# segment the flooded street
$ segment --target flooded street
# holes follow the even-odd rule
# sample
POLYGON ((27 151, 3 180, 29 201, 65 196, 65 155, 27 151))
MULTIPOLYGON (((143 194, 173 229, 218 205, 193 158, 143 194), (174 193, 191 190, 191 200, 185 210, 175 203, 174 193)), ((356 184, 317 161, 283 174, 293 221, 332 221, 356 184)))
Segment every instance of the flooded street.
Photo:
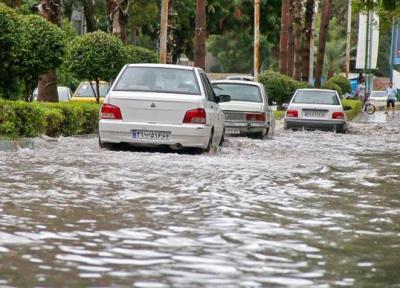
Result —
POLYGON ((196 155, 172 153, 99 150, 96 137, 78 138, 36 139, 34 149, 20 149, 15 152, 0 152, 0 287, 138 287, 142 288, 191 287, 400 287, 400 125, 352 124, 350 133, 345 135, 326 132, 285 132, 280 125, 274 137, 265 141, 243 138, 228 138, 222 150, 214 155, 196 155))

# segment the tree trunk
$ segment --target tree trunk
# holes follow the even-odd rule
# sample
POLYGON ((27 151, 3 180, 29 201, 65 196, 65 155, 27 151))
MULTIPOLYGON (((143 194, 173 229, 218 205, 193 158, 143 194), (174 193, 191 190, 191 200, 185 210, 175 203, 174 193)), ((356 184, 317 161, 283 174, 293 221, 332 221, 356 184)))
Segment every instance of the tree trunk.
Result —
POLYGON ((291 0, 289 6, 289 27, 288 32, 289 30, 288 37, 289 35, 288 50, 288 76, 293 77, 294 67, 294 46, 293 29, 293 25, 294 15, 293 17, 294 9, 294 4, 292 0, 291 0))
POLYGON ((303 32, 305 36, 305 40, 303 54, 303 65, 302 80, 304 81, 308 81, 309 77, 310 67, 310 60, 311 56, 310 53, 313 53, 309 50, 311 49, 311 45, 313 29, 313 21, 315 5, 315 0, 307 0, 305 8, 305 19, 304 30, 303 32))
MULTIPOLYGON (((59 101, 58 97, 57 86, 57 80, 56 69, 52 69, 46 74, 39 76, 38 85, 38 101, 57 102, 59 101)), ((52 23, 57 25, 62 28, 63 24, 63 0, 40 0, 39 8, 39 12, 41 16, 52 23)))
POLYGON ((124 44, 128 43, 127 42, 127 35, 128 13, 128 0, 107 0, 108 17, 111 28, 111 33, 121 39, 124 44))
POLYGON ((294 7, 293 13, 294 27, 294 63, 293 76, 296 80, 300 80, 301 79, 302 65, 302 51, 301 47, 302 33, 302 0, 295 0, 293 1, 294 7))
POLYGON ((96 31, 97 28, 96 27, 97 25, 96 20, 94 16, 94 11, 93 4, 92 0, 84 0, 83 7, 84 5, 84 14, 86 22, 86 31, 88 32, 92 32, 96 31))
POLYGON ((56 71, 57 70, 53 69, 46 74, 44 74, 39 76, 38 87, 38 101, 54 102, 58 102, 59 101, 58 97, 57 84, 57 78, 56 71))
POLYGON ((195 66, 200 68, 205 69, 206 44, 206 19, 205 4, 205 0, 196 0, 196 16, 195 39, 195 57, 194 61, 195 66))
POLYGON ((321 85, 321 80, 324 62, 325 49, 326 43, 329 24, 331 14, 330 12, 330 8, 331 4, 330 0, 324 0, 322 11, 320 30, 319 37, 319 41, 317 57, 316 72, 316 83, 315 85, 318 89, 321 85))
POLYGON ((282 2, 281 15, 281 22, 280 43, 280 53, 279 70, 281 74, 289 75, 288 74, 288 56, 289 34, 289 22, 290 18, 289 11, 289 0, 283 0, 282 2))
POLYGON ((175 37, 176 25, 176 18, 177 14, 174 8, 174 0, 170 0, 169 2, 168 13, 168 21, 167 42, 167 64, 172 64, 176 61, 174 61, 174 56, 176 49, 176 41, 175 37))

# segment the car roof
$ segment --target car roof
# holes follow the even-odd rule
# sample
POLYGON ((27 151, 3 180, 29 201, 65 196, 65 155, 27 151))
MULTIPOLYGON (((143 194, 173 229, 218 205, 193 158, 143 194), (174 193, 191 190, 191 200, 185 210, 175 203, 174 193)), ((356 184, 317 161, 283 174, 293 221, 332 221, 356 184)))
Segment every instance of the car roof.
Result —
POLYGON ((192 71, 196 69, 196 67, 180 65, 170 64, 128 64, 128 67, 147 67, 160 68, 177 69, 188 70, 192 70, 192 71))
POLYGON ((312 88, 299 88, 301 89, 297 89, 297 91, 314 91, 329 92, 333 92, 337 93, 337 91, 336 90, 328 89, 312 88))
POLYGON ((239 84, 246 85, 261 86, 262 84, 258 82, 254 81, 244 80, 230 80, 224 79, 226 80, 215 80, 211 81, 211 83, 220 84, 239 84))

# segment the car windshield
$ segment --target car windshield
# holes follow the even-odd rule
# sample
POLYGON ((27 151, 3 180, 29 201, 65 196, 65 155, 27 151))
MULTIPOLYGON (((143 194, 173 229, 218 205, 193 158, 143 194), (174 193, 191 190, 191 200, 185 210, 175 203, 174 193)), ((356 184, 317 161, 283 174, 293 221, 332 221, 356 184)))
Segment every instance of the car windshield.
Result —
POLYGON ((68 88, 58 87, 58 91, 59 101, 67 101, 71 100, 69 98, 68 88))
POLYGON ((371 97, 382 98, 387 96, 387 95, 385 91, 372 91, 371 96, 371 97))
POLYGON ((193 70, 180 69, 156 67, 127 67, 116 84, 113 90, 120 91, 133 91, 150 92, 171 93, 182 94, 201 95, 200 90, 193 70))
POLYGON ((335 92, 331 91, 319 91, 321 90, 316 91, 308 90, 298 90, 294 99, 293 98, 293 103, 310 104, 314 104, 335 105, 340 105, 339 99, 338 98, 335 92))
POLYGON ((262 96, 259 87, 254 85, 239 84, 227 83, 214 83, 213 85, 214 91, 217 96, 222 95, 230 95, 232 101, 258 102, 256 103, 262 102, 262 96))
MULTIPOLYGON (((85 82, 81 83, 77 89, 77 90, 74 95, 74 97, 94 97, 93 89, 94 90, 96 90, 96 86, 95 82, 92 82, 93 88, 91 86, 89 82, 85 82)), ((110 85, 106 82, 101 82, 100 84, 99 82, 99 87, 100 97, 105 97, 107 94, 110 87, 110 85)))

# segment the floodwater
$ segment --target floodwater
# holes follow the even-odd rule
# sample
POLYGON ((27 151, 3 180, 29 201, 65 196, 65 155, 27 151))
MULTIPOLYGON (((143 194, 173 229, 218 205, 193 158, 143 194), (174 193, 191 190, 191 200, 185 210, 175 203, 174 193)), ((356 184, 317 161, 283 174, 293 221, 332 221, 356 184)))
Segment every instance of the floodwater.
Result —
POLYGON ((139 151, 100 151, 96 137, 47 139, 36 139, 34 149, 20 149, 15 152, 0 152, 0 287, 138 287, 142 288, 193 287, 400 287, 400 126, 379 124, 352 124, 351 133, 343 135, 326 132, 288 132, 279 127, 274 137, 263 141, 244 138, 229 138, 219 153, 198 155, 139 151))

